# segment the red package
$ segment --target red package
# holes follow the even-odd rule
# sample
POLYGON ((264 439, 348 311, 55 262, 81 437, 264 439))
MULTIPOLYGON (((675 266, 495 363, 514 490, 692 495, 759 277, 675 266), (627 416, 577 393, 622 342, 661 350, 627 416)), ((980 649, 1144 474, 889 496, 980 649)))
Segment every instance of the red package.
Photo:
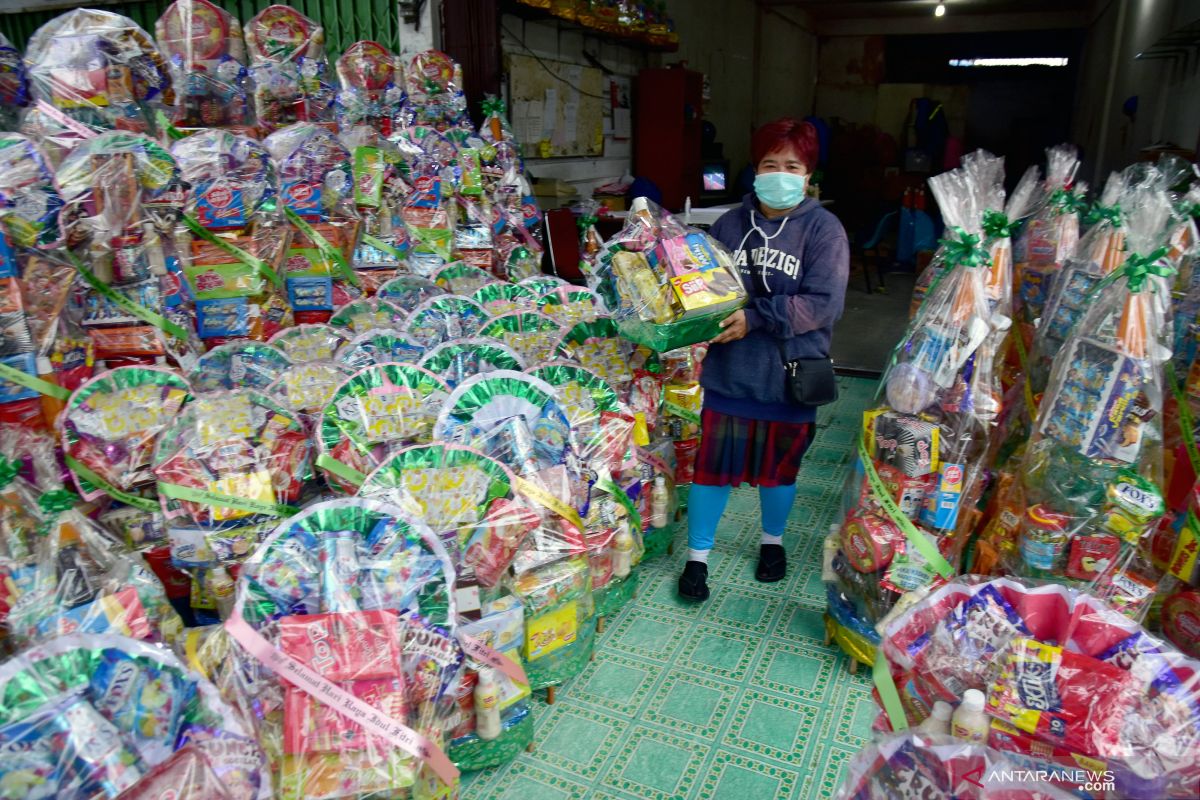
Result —
MULTIPOLYGON (((286 689, 284 704, 284 749, 287 754, 296 754, 368 749, 368 737, 362 727, 328 705, 319 701, 304 691, 289 685, 286 689)), ((390 719, 402 722, 407 719, 407 705, 403 681, 398 677, 381 679, 361 680, 342 683, 340 687, 379 711, 390 719)))
POLYGON ((330 681, 359 681, 378 678, 390 678, 401 674, 398 617, 393 610, 374 610, 285 617, 279 620, 279 644, 282 651, 330 681))
POLYGON ((859 572, 868 573, 876 572, 890 565, 895 553, 895 544, 903 539, 903 534, 891 520, 870 513, 848 517, 842 527, 840 536, 842 549, 851 566, 859 572))
POLYGON ((145 551, 143 557, 150 568, 160 580, 169 599, 190 598, 192 589, 192 580, 188 574, 174 567, 171 563, 170 545, 165 545, 145 551))
POLYGON ((699 440, 695 438, 674 442, 674 448, 677 462, 675 478, 676 485, 689 485, 694 482, 695 462, 699 447, 699 440))
POLYGON ((1073 579, 1092 582, 1113 564, 1120 551, 1121 543, 1117 536, 1103 535, 1075 537, 1071 543, 1066 574, 1073 579))
POLYGON ((1088 756, 1104 758, 1116 754, 1125 712, 1136 699, 1136 685, 1131 675, 1117 666, 1032 639, 1020 638, 1011 643, 1003 661, 1003 671, 988 691, 988 714, 1042 740, 1088 756))
POLYGON ((155 767, 133 786, 120 794, 118 800, 207 800, 232 800, 232 796, 215 773, 207 760, 196 746, 186 746, 176 752, 168 759, 155 767))

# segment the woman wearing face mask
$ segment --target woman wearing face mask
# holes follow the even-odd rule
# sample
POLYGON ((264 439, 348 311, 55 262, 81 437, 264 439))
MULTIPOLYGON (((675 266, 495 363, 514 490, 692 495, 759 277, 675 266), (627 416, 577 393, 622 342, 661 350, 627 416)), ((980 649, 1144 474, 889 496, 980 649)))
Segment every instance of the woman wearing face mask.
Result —
POLYGON ((704 388, 701 444, 689 497, 688 560, 678 583, 681 596, 695 600, 708 599, 707 561, 721 517, 733 487, 746 483, 759 488, 762 530, 756 577, 761 582, 777 582, 786 575, 786 558, 782 538, 796 493, 796 478, 800 463, 815 434, 815 407, 791 402, 784 363, 796 359, 819 359, 828 357, 832 326, 842 313, 849 261, 847 236, 838 219, 805 195, 807 179, 815 165, 818 150, 817 133, 810 123, 784 118, 761 127, 751 139, 756 173, 753 192, 745 196, 742 206, 723 215, 709 231, 732 251, 749 296, 748 305, 725 320, 704 361, 701 382, 704 388))

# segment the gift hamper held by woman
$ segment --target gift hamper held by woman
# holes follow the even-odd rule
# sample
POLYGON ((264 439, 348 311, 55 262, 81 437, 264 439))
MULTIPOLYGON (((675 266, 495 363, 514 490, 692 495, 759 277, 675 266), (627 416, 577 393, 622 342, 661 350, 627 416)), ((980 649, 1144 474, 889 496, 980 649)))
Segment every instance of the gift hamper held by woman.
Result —
POLYGON ((808 178, 815 165, 818 145, 813 125, 786 118, 765 125, 754 134, 752 147, 756 170, 754 191, 713 225, 709 234, 731 249, 749 299, 747 305, 727 318, 708 352, 701 379, 705 391, 700 450, 689 501, 688 560, 678 583, 681 596, 698 601, 708 598, 707 558, 732 488, 746 482, 759 488, 763 533, 756 576, 759 581, 774 582, 786 576, 786 559, 781 537, 796 494, 796 478, 803 455, 813 440, 816 405, 833 400, 835 387, 829 352, 833 323, 842 315, 849 260, 847 236, 837 218, 804 195, 808 178))

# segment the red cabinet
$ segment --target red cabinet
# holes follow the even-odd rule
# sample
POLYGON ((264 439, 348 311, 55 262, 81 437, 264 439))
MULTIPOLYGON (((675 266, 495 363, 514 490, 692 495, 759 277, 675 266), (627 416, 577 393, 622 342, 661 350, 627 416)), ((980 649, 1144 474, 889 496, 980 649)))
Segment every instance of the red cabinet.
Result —
POLYGON ((701 139, 703 78, 701 73, 680 68, 645 69, 639 73, 636 96, 635 176, 650 179, 661 189, 664 206, 673 211, 681 210, 688 196, 697 204, 702 190, 701 139))

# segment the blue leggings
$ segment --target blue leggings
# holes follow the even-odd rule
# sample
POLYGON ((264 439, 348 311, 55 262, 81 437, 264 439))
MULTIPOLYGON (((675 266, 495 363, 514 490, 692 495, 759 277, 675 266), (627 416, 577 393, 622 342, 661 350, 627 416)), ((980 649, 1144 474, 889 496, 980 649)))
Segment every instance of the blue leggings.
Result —
MULTIPOLYGON (((688 547, 695 550, 709 550, 713 547, 716 530, 733 488, 727 485, 721 486, 694 484, 688 493, 688 547)), ((776 487, 759 487, 760 507, 763 531, 768 535, 784 535, 788 516, 793 505, 797 490, 795 483, 776 487)))

